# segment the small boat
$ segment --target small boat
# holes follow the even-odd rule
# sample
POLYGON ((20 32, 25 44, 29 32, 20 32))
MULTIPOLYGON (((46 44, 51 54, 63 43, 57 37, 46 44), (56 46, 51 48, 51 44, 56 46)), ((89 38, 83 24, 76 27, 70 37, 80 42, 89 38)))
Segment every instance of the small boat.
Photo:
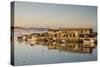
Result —
POLYGON ((22 40, 22 37, 21 36, 16 38, 19 40, 22 40))
POLYGON ((19 39, 23 38, 20 36, 21 37, 16 37, 19 39))
POLYGON ((87 44, 92 43, 94 43, 94 40, 92 39, 85 39, 84 38, 83 43, 87 44))
POLYGON ((27 35, 23 35, 22 38, 25 42, 27 39, 27 35))

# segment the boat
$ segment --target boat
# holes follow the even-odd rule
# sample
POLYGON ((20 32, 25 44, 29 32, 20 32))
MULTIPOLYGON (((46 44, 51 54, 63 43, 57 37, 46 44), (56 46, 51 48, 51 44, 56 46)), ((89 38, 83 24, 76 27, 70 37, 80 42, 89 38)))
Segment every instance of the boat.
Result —
POLYGON ((83 42, 85 44, 90 44, 96 42, 92 39, 84 39, 83 42))
POLYGON ((91 39, 87 39, 89 40, 86 39, 84 40, 83 41, 83 42, 85 46, 86 48, 86 46, 89 47, 95 47, 95 40, 91 39))

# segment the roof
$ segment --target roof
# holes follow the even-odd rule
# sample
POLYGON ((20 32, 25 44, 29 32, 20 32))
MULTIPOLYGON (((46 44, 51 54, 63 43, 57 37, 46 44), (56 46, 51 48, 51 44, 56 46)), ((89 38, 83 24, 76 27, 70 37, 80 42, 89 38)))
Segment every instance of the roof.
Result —
POLYGON ((76 30, 74 31, 83 30, 92 30, 92 28, 61 28, 57 29, 48 29, 48 31, 54 31, 65 30, 76 30))

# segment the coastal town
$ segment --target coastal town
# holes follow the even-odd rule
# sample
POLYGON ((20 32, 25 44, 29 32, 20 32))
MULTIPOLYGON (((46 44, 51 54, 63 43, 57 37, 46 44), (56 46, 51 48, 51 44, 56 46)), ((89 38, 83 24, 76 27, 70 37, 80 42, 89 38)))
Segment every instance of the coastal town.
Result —
POLYGON ((18 40, 28 41, 32 41, 35 42, 33 41, 42 42, 49 42, 64 43, 71 42, 75 42, 89 44, 91 45, 89 46, 95 46, 90 44, 94 43, 97 43, 97 33, 92 30, 94 29, 90 28, 57 28, 55 29, 49 28, 47 32, 39 33, 33 33, 26 35, 22 35, 17 37, 18 40))
POLYGON ((66 4, 49 3, 29 2, 17 2, 13 1, 12 3, 11 1, 11 15, 10 34, 11 52, 11 65, 17 66, 30 65, 45 64, 64 63, 75 62, 92 61, 96 61, 98 58, 98 25, 97 21, 98 17, 97 12, 97 6, 82 5, 66 4))

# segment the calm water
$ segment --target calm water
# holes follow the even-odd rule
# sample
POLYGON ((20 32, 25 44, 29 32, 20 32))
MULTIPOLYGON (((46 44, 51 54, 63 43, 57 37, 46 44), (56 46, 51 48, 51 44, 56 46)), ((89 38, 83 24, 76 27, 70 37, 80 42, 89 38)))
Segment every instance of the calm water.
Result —
POLYGON ((70 62, 74 62, 87 61, 93 61, 97 59, 97 49, 95 48, 85 47, 81 46, 84 44, 73 43, 59 44, 55 42, 54 43, 38 42, 32 42, 34 41, 30 42, 32 41, 28 42, 22 41, 17 41, 17 38, 16 37, 20 34, 15 34, 15 39, 14 43, 16 44, 14 44, 15 50, 15 65, 28 65, 41 64, 56 63, 70 62))

